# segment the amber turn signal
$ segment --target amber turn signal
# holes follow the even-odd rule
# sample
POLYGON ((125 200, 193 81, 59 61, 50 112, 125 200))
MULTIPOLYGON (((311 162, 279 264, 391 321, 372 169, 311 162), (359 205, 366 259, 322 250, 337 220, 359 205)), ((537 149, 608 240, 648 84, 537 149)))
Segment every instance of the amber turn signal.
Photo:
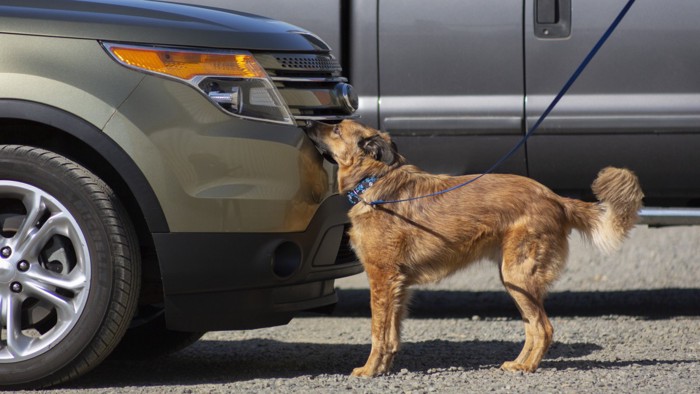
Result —
POLYGON ((211 75, 246 78, 266 78, 267 76, 264 70, 250 54, 229 52, 215 53, 208 53, 192 51, 183 51, 172 49, 125 46, 111 44, 106 46, 109 52, 120 62, 128 66, 150 72, 167 75, 186 80, 190 80, 196 76, 211 75))

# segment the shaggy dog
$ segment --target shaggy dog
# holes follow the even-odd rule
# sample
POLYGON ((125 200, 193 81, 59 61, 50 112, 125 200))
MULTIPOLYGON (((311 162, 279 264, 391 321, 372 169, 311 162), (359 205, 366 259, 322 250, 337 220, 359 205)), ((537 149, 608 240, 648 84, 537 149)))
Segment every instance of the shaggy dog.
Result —
POLYGON ((376 201, 399 200, 436 193, 473 179, 477 175, 451 176, 429 174, 409 164, 398 152, 387 134, 351 121, 346 120, 336 125, 317 123, 310 124, 306 131, 320 151, 337 163, 339 192, 347 194, 356 205, 349 211, 351 243, 368 276, 371 296, 372 349, 366 364, 351 373, 355 376, 374 376, 388 372, 399 348, 401 321, 405 313, 409 286, 437 281, 480 259, 490 259, 499 262, 501 281, 521 312, 525 328, 525 345, 516 360, 504 362, 500 368, 510 371, 535 371, 552 341, 553 328, 542 306, 547 287, 556 279, 564 264, 568 253, 568 235, 572 229, 578 230, 602 250, 609 251, 619 246, 636 222, 643 195, 637 177, 629 170, 609 167, 601 170, 591 187, 599 202, 591 203, 559 196, 534 180, 516 175, 488 174, 468 185, 443 194, 404 202, 372 204, 376 201))

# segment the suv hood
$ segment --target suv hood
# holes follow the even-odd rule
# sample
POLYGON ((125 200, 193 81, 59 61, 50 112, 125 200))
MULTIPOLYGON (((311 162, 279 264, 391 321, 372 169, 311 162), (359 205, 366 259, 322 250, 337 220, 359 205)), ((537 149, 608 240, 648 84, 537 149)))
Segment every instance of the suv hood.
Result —
POLYGON ((250 14, 236 13, 218 9, 153 1, 104 1, 94 0, 86 1, 64 0, 3 0, 0 4, 0 32, 7 33, 90 39, 174 46, 205 47, 227 49, 327 52, 329 48, 324 42, 310 32, 286 23, 250 14))

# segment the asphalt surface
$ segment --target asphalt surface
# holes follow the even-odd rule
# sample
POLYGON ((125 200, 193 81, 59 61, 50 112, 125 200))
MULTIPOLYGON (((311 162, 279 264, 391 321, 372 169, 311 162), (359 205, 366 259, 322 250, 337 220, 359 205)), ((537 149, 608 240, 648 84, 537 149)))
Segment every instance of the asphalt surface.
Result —
POLYGON ((370 350, 369 294, 363 274, 338 281, 340 303, 331 317, 307 316, 295 319, 287 326, 248 331, 208 333, 193 346, 170 356, 144 361, 110 359, 91 373, 69 385, 45 392, 56 393, 171 393, 294 392, 321 393, 350 392, 372 393, 429 392, 449 393, 480 392, 549 393, 613 392, 618 393, 700 393, 700 227, 652 229, 637 227, 619 252, 606 256, 594 251, 574 236, 569 264, 547 299, 546 306, 555 329, 554 343, 535 374, 508 373, 497 369, 503 361, 512 359, 519 353, 524 336, 517 311, 501 287, 495 267, 485 262, 438 284, 415 289, 410 316, 404 323, 403 344, 390 375, 372 379, 349 378, 350 370, 363 364, 370 350))

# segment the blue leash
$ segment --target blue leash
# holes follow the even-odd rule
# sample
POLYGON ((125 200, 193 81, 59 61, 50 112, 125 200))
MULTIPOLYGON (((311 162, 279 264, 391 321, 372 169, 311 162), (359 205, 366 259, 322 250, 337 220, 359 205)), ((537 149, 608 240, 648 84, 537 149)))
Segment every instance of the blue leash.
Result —
POLYGON ((440 195, 468 185, 478 180, 485 175, 492 172, 513 155, 516 151, 520 149, 546 118, 570 88, 617 27, 636 0, 629 0, 625 6, 575 71, 556 96, 532 127, 528 131, 522 139, 506 154, 502 157, 493 165, 483 173, 468 181, 441 191, 430 194, 398 200, 376 200, 368 203, 371 206, 398 203, 411 201, 440 195))

